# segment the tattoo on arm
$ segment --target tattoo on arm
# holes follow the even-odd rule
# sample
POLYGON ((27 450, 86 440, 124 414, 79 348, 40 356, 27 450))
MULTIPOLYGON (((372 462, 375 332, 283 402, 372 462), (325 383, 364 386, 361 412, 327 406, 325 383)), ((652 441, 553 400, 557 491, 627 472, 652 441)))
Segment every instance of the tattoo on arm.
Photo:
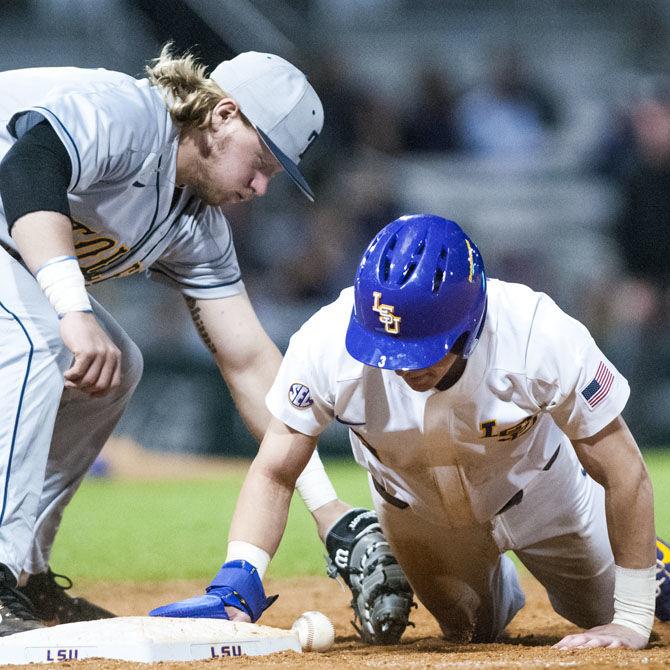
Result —
POLYGON ((215 354, 217 350, 202 320, 201 310, 197 305, 197 300, 191 297, 185 297, 185 300, 196 328, 200 336, 204 343, 211 352, 215 354))

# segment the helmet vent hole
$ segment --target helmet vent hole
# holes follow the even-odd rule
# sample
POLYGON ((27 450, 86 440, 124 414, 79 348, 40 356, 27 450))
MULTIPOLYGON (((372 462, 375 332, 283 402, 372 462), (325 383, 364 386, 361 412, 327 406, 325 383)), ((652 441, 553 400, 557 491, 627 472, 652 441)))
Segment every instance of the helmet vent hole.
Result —
POLYGON ((388 281, 392 263, 391 255, 397 243, 398 235, 394 234, 389 240, 381 256, 381 262, 380 273, 383 281, 388 281))
POLYGON ((391 263, 389 259, 385 258, 383 262, 382 275, 383 281, 388 281, 389 276, 390 272, 391 263))
POLYGON ((415 261, 411 261, 405 266, 399 285, 401 286, 405 284, 409 280, 413 273, 416 267, 417 263, 415 261))
POLYGON ((440 287, 444 281, 446 272, 441 269, 437 269, 434 275, 432 287, 432 292, 437 293, 440 287))

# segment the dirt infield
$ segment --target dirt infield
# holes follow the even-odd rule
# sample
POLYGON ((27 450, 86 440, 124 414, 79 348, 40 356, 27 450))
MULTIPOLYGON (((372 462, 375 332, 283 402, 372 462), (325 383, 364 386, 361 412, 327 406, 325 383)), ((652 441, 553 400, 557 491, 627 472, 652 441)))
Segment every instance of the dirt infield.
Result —
MULTIPOLYGON (((199 665, 211 669, 218 667, 267 668, 291 668, 317 670, 376 668, 457 668, 465 670, 478 668, 493 669, 516 668, 670 668, 670 623, 656 625, 654 639, 650 648, 642 651, 602 650, 559 652, 549 648, 553 643, 574 629, 551 610, 543 590, 532 578, 526 577, 523 581, 528 604, 517 616, 508 630, 508 638, 500 643, 489 645, 452 645, 441 640, 437 625, 422 607, 412 617, 417 627, 407 629, 401 645, 389 647, 372 647, 361 644, 350 624, 347 593, 334 581, 326 578, 311 577, 268 582, 268 593, 280 592, 280 600, 264 615, 262 623, 287 629, 301 612, 313 609, 323 611, 332 619, 336 630, 336 643, 329 652, 304 654, 286 653, 255 658, 221 659, 187 663, 163 663, 150 666, 146 664, 99 660, 86 660, 61 664, 77 670, 119 670, 123 668, 194 668, 199 665)), ((202 584, 186 581, 150 585, 124 584, 85 586, 78 589, 78 594, 85 595, 121 615, 142 615, 154 606, 194 595, 202 589, 202 584)))
MULTIPOLYGON (((328 653, 297 654, 289 652, 270 656, 222 659, 184 663, 145 664, 103 660, 70 661, 59 664, 73 670, 119 670, 128 668, 166 670, 174 668, 212 670, 221 667, 262 668, 288 668, 321 670, 379 668, 392 670, 404 668, 456 668, 460 669, 553 668, 603 669, 612 668, 670 668, 670 623, 657 623, 650 648, 642 651, 602 650, 560 652, 550 649, 551 645, 567 634, 577 630, 552 611, 544 591, 534 579, 525 575, 522 580, 528 603, 510 625, 504 642, 488 645, 449 645, 441 639, 439 627, 422 606, 411 617, 416 626, 407 630, 400 645, 388 647, 374 647, 361 644, 350 623, 349 591, 326 576, 267 581, 267 593, 280 593, 279 601, 263 616, 262 624, 286 628, 305 610, 320 610, 332 619, 336 632, 336 643, 328 653)), ((107 451, 114 477, 125 479, 147 478, 147 473, 162 479, 190 477, 210 479, 235 467, 244 472, 249 462, 226 459, 204 459, 190 456, 170 457, 145 451, 128 440, 116 440, 107 451)), ((83 595, 120 615, 145 615, 152 607, 201 593, 205 583, 185 581, 154 584, 77 584, 76 595, 83 595)), ((33 665, 39 669, 54 666, 33 665)))

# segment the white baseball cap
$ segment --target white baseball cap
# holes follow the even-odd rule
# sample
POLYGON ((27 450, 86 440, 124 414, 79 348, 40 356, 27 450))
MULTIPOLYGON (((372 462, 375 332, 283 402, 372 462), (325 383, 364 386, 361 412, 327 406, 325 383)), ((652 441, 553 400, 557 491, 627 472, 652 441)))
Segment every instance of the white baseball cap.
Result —
POLYGON ((304 153, 321 131, 324 117, 321 101, 303 73, 287 61, 277 55, 255 52, 245 52, 217 66, 209 76, 238 103, 241 111, 254 127, 263 141, 291 178, 312 202, 315 196, 298 168, 298 164, 304 153))

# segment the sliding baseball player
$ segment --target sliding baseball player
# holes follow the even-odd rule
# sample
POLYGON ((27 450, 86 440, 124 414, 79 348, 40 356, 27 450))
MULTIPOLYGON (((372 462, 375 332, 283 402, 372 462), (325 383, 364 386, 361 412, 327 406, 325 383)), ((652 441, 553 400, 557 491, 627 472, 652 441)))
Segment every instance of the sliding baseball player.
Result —
POLYGON ((670 618, 670 599, 665 562, 655 563, 667 546, 655 539, 651 483, 638 447, 620 415, 630 394, 627 382, 601 352, 584 326, 568 316, 547 296, 517 284, 487 279, 479 250, 456 223, 435 216, 404 216, 385 227, 372 241, 361 260, 353 289, 344 290, 338 300, 319 311, 295 334, 266 402, 274 417, 242 489, 230 532, 230 541, 247 545, 245 560, 224 564, 206 595, 157 609, 154 613, 169 616, 223 616, 256 620, 268 604, 260 581, 282 535, 294 481, 313 452, 319 435, 332 420, 348 425, 355 460, 368 471, 374 504, 385 535, 417 596, 437 620, 448 640, 490 642, 497 638, 525 602, 514 565, 505 552, 511 550, 546 589, 554 610, 584 631, 561 639, 557 648, 612 647, 643 648, 648 642, 654 617, 670 618))

